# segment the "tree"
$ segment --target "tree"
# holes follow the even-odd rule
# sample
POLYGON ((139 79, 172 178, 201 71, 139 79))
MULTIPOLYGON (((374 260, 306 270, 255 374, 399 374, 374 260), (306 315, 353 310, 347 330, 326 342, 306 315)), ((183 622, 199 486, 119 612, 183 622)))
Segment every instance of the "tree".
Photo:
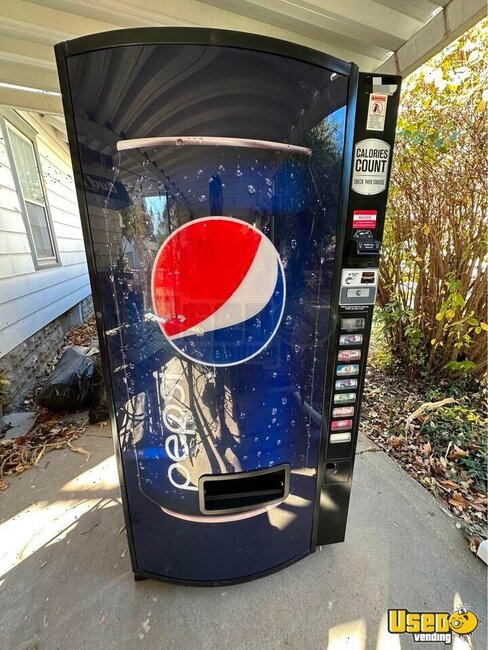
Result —
POLYGON ((393 354, 403 362, 413 378, 426 371, 438 379, 472 375, 482 377, 487 371, 486 342, 487 278, 486 195, 487 151, 486 111, 487 97, 486 37, 488 30, 488 21, 484 20, 444 50, 407 79, 404 85, 390 192, 379 293, 380 311, 393 354))

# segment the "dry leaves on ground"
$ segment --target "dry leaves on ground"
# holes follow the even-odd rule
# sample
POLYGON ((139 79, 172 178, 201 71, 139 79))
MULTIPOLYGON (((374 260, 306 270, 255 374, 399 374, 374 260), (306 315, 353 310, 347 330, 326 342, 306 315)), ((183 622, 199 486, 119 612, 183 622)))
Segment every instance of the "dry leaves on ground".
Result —
MULTIPOLYGON (((455 404, 469 401, 469 396, 454 400, 450 398, 432 402, 425 399, 421 390, 403 376, 368 367, 360 428, 362 432, 393 458, 420 483, 433 493, 443 508, 456 518, 470 541, 470 547, 474 552, 486 534, 488 500, 485 479, 479 475, 473 459, 482 452, 479 438, 469 438, 469 422, 466 422, 466 434, 461 445, 457 439, 459 429, 450 431, 450 425, 442 420, 442 409, 451 408, 455 404), (453 438, 444 448, 440 442, 448 439, 451 434, 453 438)), ((478 431, 484 415, 479 408, 478 423, 478 431)))
POLYGON ((6 440, 0 440, 0 491, 7 489, 8 485, 4 478, 15 473, 20 473, 38 464, 44 454, 54 449, 60 449, 67 448, 87 456, 87 462, 90 454, 81 447, 72 446, 72 441, 79 437, 86 429, 87 421, 79 422, 72 420, 62 420, 59 414, 42 409, 35 427, 29 434, 6 440))
POLYGON ((65 340, 68 345, 87 346, 91 345, 92 341, 97 339, 97 333, 95 317, 93 315, 85 322, 71 329, 65 336, 65 340))

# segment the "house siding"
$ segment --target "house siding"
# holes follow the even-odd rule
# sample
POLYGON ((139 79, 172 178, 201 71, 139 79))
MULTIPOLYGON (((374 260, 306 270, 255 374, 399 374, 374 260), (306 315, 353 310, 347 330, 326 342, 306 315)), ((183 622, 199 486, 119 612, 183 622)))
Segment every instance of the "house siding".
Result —
POLYGON ((60 265, 45 269, 35 270, 32 256, 5 144, 5 136, 0 127, 0 358, 12 351, 23 342, 90 295, 90 288, 79 213, 67 146, 58 139, 54 130, 37 115, 19 113, 37 131, 37 144, 55 236, 60 256, 60 265))

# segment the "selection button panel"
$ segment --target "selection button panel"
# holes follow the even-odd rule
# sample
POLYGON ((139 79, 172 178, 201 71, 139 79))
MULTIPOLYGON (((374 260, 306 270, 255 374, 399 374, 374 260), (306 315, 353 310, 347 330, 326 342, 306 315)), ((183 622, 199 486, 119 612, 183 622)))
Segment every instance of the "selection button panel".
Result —
POLYGON ((359 361, 361 358, 361 349, 352 349, 350 350, 340 350, 338 353, 338 361, 359 361))
POLYGON ((339 346, 354 345, 361 345, 363 342, 363 334, 344 334, 340 335, 339 342, 339 346))
POLYGON ((351 441, 351 432, 336 432, 330 434, 330 444, 346 443, 351 441))

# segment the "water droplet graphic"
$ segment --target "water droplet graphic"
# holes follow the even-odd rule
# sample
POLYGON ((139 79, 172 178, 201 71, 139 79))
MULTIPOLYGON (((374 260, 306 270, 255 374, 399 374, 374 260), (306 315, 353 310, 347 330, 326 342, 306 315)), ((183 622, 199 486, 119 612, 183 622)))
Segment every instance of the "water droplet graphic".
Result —
POLYGON ((277 408, 273 408, 271 412, 272 415, 276 415, 277 411, 277 408))
POLYGON ((201 195, 198 200, 199 200, 200 203, 202 203, 206 200, 206 196, 205 195, 201 195))
POLYGON ((268 187, 271 187, 272 185, 272 180, 268 178, 266 178, 265 181, 268 187))
POLYGON ((288 315, 285 320, 285 324, 288 326, 291 326, 293 322, 293 319, 291 315, 288 315))
POLYGON ((286 405, 288 400, 287 399, 286 397, 283 397, 281 401, 283 405, 286 405))
POLYGON ((292 249, 296 249, 297 245, 297 241, 294 239, 292 239, 290 243, 292 249))
POLYGON ((247 189, 249 194, 255 194, 256 191, 254 186, 249 184, 247 189))
POLYGON ((197 172, 197 177, 200 177, 203 173, 203 169, 199 169, 197 172))
POLYGON ((241 177, 242 176, 242 172, 239 167, 238 167, 235 174, 236 174, 237 177, 241 177))

